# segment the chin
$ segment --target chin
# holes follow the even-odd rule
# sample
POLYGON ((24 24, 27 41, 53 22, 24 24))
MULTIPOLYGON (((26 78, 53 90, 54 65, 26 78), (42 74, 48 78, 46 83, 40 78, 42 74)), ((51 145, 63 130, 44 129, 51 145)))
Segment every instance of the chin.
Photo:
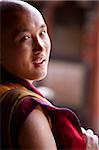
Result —
POLYGON ((42 80, 47 76, 47 72, 45 73, 41 74, 43 75, 38 75, 34 80, 38 81, 42 80))
POLYGON ((47 74, 47 72, 43 72, 41 75, 41 73, 39 74, 34 74, 36 75, 32 74, 34 75, 24 77, 25 79, 35 81, 43 80, 46 76, 47 74))

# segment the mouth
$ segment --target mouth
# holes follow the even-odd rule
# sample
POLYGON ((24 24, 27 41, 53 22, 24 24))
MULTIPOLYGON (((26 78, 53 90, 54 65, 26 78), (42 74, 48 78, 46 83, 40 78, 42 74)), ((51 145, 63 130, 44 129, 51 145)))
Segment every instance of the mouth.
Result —
POLYGON ((34 65, 39 65, 44 64, 45 61, 46 63, 46 59, 41 57, 34 59, 33 62, 34 65))

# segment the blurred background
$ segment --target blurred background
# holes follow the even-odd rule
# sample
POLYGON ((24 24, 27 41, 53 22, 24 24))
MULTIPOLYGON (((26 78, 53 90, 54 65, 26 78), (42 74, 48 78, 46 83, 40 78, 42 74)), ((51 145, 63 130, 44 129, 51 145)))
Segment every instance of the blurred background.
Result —
POLYGON ((40 83, 35 83, 39 90, 53 103, 58 106, 71 108, 79 117, 81 121, 82 126, 86 128, 92 128, 97 133, 99 133, 99 1, 85 1, 81 0, 81 1, 76 0, 70 1, 64 1, 27 1, 41 11, 45 19, 48 26, 49 35, 50 35, 52 43, 52 50, 51 55, 48 72, 48 76, 44 80, 39 82, 40 83))

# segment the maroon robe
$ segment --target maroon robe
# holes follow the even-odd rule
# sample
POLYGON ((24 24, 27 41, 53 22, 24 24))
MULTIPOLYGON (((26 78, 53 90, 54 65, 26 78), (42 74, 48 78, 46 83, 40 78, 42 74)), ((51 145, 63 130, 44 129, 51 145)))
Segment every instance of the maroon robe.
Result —
MULTIPOLYGON (((78 119, 76 115, 70 110, 66 108, 59 108, 49 104, 41 100, 40 98, 29 96, 24 99, 24 101, 21 101, 12 117, 11 122, 10 129, 9 133, 11 137, 11 143, 8 142, 8 138, 9 138, 7 131, 8 121, 8 119, 10 115, 8 112, 10 112, 10 108, 11 102, 10 104, 11 98, 9 97, 11 96, 7 97, 7 102, 6 99, 1 104, 1 133, 2 141, 1 139, 2 148, 7 148, 7 149, 12 147, 13 149, 15 148, 19 149, 20 148, 17 141, 21 127, 25 120, 31 112, 39 104, 47 115, 49 116, 51 121, 52 127, 51 129, 56 142, 57 148, 57 149, 70 150, 85 150, 86 148, 86 141, 85 137, 82 133, 80 124, 78 119)), ((7 85, 8 83, 12 83, 21 85, 30 90, 38 94, 43 97, 33 85, 31 85, 27 82, 14 76, 3 69, 3 75, 2 82, 1 80, 2 85, 7 85)))

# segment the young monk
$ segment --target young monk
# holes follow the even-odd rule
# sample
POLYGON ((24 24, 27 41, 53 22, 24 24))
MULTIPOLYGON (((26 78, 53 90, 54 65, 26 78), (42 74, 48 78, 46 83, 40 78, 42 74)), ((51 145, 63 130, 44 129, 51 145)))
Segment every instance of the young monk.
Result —
POLYGON ((22 149, 45 150, 55 150, 59 149, 68 150, 98 150, 99 147, 98 142, 98 138, 91 130, 85 131, 83 128, 83 133, 78 119, 72 111, 68 109, 55 107, 43 97, 33 85, 33 81, 41 80, 46 76, 49 59, 51 45, 49 36, 47 30, 47 26, 42 16, 38 10, 25 2, 12 0, 9 0, 0 2, 1 30, 1 34, 0 38, 1 42, 1 57, 0 61, 1 65, 1 77, 0 94, 1 116, 1 149, 22 149))

